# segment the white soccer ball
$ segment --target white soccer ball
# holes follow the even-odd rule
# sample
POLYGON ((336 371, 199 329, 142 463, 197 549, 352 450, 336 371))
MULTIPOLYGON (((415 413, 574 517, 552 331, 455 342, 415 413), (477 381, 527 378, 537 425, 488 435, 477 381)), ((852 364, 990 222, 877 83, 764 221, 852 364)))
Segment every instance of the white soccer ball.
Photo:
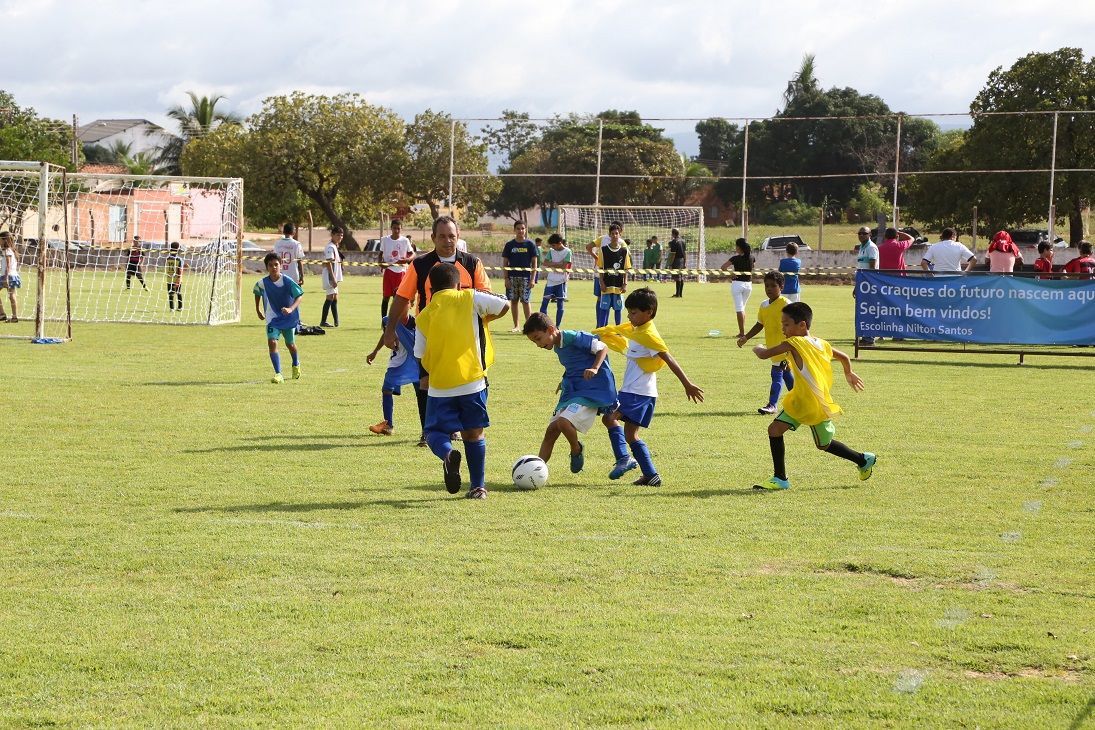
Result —
POLYGON ((516 460, 512 469, 512 477, 514 485, 519 489, 526 490, 534 490, 547 483, 549 473, 547 464, 536 455, 525 455, 516 460))

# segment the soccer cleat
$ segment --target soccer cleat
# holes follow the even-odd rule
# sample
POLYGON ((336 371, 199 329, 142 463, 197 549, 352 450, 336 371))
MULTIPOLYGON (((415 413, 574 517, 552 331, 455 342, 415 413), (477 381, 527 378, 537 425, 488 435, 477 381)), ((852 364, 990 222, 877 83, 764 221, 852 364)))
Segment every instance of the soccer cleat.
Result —
POLYGON ((576 474, 582 471, 584 464, 584 445, 580 444, 580 449, 578 453, 570 453, 570 468, 571 472, 576 474))
POLYGON ((320 327, 327 328, 331 328, 334 326, 326 322, 321 322, 320 327))
POLYGON ((644 475, 634 482, 633 485, 638 486, 646 486, 661 487, 662 481, 659 474, 655 474, 648 477, 644 475))
POLYGON ((282 384, 284 381, 284 376, 280 373, 276 373, 271 380, 271 383, 278 384, 282 384))
POLYGON ((518 327, 513 327, 515 328, 510 329, 510 333, 521 333, 522 329, 518 327))
POLYGON ((780 478, 773 476, 761 484, 754 485, 753 489, 770 490, 785 490, 791 487, 789 480, 780 478))
POLYGON ((477 499, 481 500, 486 499, 488 493, 486 487, 470 488, 466 495, 466 498, 471 499, 477 499))
POLYGON ((776 407, 772 405, 767 405, 757 409, 759 414, 766 415, 770 415, 776 413, 776 407))
POLYGON ((392 435, 393 429, 391 425, 385 420, 368 427, 368 430, 373 433, 379 435, 392 435))
POLYGON ((875 454, 868 452, 864 452, 864 457, 866 461, 865 465, 858 469, 860 480, 865 481, 871 477, 877 458, 875 454))
POLYGON ((0 315, 0 322, 8 321, 8 318, 6 314, 2 315, 0 315))
POLYGON ((638 463, 635 459, 628 457, 620 458, 609 474, 609 478, 612 480, 617 480, 622 477, 625 473, 638 467, 638 463))
POLYGON ((424 431, 420 436, 420 438, 417 443, 417 447, 427 447, 428 445, 424 431))
POLYGON ((301 367, 298 365, 292 365, 292 379, 301 379, 301 367))
POLYGON ((460 451, 452 449, 443 463, 443 470, 445 486, 449 494, 455 494, 460 491, 461 485, 460 465, 462 456, 460 451))

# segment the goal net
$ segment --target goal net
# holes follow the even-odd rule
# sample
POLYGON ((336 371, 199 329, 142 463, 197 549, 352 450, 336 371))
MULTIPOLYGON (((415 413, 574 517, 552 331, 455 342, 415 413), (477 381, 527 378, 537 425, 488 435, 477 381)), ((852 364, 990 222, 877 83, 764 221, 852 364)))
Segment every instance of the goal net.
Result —
POLYGON ((24 266, 45 272, 40 298, 44 323, 66 321, 217 325, 240 320, 239 240, 242 222, 242 181, 238 179, 127 175, 116 173, 66 173, 57 167, 41 173, 33 189, 49 191, 40 202, 27 187, 25 172, 0 165, 0 210, 7 211, 9 220, 0 227, 14 233, 24 266))
MULTIPOLYGON (((656 235, 662 252, 659 268, 667 268, 670 262, 668 244, 673 229, 677 229, 687 248, 687 269, 706 269, 706 253, 702 207, 610 206, 564 205, 558 208, 559 231, 566 239, 573 253, 572 260, 574 269, 592 269, 595 263, 585 248, 590 242, 600 245, 602 237, 607 236, 609 224, 619 222, 623 228, 623 237, 628 240, 633 268, 642 268, 646 240, 656 235)), ((571 278, 592 278, 593 274, 577 272, 571 278)))

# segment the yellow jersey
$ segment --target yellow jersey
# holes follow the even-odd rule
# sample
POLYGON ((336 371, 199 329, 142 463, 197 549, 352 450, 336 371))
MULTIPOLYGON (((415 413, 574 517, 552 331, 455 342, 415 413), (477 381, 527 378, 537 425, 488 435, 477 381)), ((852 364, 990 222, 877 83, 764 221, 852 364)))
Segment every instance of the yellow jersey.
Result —
MULTIPOLYGON (((757 318, 758 323, 762 325, 765 338, 765 344, 766 348, 772 348, 785 341, 782 329, 782 313, 785 306, 791 302, 782 295, 773 301, 765 300, 761 303, 757 318)), ((779 355, 770 358, 773 364, 778 364, 787 360, 787 355, 779 355)))
POLYGON ((812 336, 786 338, 787 343, 795 350, 802 362, 801 368, 794 357, 787 357, 795 379, 794 387, 785 396, 781 405, 785 412, 803 425, 814 426, 830 419, 843 411, 832 399, 831 394, 833 379, 831 363, 832 357, 832 347, 828 342, 812 336))

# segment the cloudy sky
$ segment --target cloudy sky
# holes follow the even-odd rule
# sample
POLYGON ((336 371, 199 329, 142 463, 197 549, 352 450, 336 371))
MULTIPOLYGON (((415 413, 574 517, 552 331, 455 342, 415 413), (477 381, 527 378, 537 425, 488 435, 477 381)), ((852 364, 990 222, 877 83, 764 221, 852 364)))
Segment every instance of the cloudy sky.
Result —
MULTIPOLYGON (((534 117, 611 108, 638 110, 644 118, 770 115, 778 109, 783 88, 806 52, 816 54, 816 73, 823 86, 848 86, 881 96, 892 108, 912 113, 964 111, 991 71, 1029 52, 1090 44, 1095 36, 1095 3, 1090 0, 919 0, 743 2, 739 0, 551 0, 547 2, 488 0, 309 0, 196 0, 168 2, 161 0, 0 0, 5 59, 0 86, 43 115, 64 119, 143 118, 166 124, 164 109, 186 101, 186 91, 227 96, 227 107, 245 114, 258 110, 264 97, 297 89, 316 93, 359 92, 409 118, 426 107, 462 117, 494 117, 507 108, 529 112, 534 117)), ((684 152, 695 152, 693 122, 662 122, 684 152)))

